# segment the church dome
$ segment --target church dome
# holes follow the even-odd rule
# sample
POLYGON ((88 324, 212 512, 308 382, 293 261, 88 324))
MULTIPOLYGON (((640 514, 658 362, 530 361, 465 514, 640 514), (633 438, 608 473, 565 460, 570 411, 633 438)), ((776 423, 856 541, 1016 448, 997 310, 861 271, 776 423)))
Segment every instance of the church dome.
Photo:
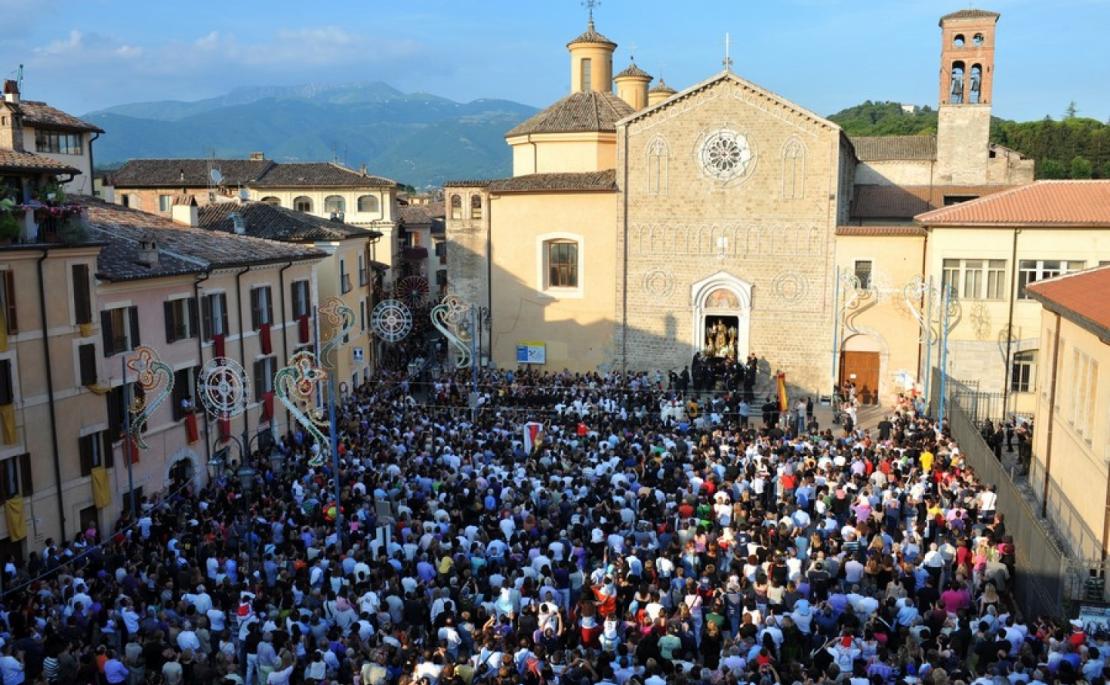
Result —
POLYGON ((590 18, 586 31, 575 38, 567 44, 568 49, 573 45, 585 43, 602 44, 616 48, 617 44, 605 36, 596 31, 594 23, 590 18))
POLYGON ((671 95, 675 94, 677 91, 666 84, 661 76, 656 85, 649 90, 649 94, 653 93, 671 95))
POLYGON ((649 74, 637 66, 634 61, 629 64, 629 66, 615 76, 614 79, 631 78, 636 78, 645 79, 650 81, 653 77, 649 74))

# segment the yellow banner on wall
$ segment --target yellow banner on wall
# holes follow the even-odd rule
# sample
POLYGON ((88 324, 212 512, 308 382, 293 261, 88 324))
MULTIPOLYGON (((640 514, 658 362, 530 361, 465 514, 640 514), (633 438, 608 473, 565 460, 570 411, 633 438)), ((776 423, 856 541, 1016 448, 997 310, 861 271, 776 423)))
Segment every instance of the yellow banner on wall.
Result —
POLYGON ((104 509, 111 503, 111 495, 108 478, 106 470, 103 466, 96 466, 91 469, 91 481, 94 503, 97 509, 104 509))
POLYGON ((26 538, 26 522, 24 514, 23 498, 20 495, 7 499, 4 505, 8 536, 11 541, 17 542, 26 538))
POLYGON ((0 437, 4 444, 13 444, 17 441, 15 407, 10 403, 5 405, 0 405, 0 437))

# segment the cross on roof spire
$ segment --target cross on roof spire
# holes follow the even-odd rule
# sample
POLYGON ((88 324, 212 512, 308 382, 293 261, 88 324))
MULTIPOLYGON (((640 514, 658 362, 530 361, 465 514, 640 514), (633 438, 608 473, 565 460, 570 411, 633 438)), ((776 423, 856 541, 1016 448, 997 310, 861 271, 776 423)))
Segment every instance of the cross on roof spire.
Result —
POLYGON ((731 71, 732 61, 730 54, 730 35, 726 31, 724 46, 724 58, 722 62, 725 71, 731 71))
POLYGON ((582 0, 581 4, 588 9, 588 20, 589 28, 593 30, 594 22, 593 11, 595 7, 600 6, 602 0, 582 0))

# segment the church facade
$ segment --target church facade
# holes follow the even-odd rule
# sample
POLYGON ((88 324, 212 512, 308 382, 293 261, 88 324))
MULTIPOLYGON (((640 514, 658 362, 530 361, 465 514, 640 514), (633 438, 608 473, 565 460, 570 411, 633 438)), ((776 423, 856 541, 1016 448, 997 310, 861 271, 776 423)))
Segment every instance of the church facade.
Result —
MULTIPOLYGON (((851 139, 836 124, 737 75, 728 67, 702 82, 677 92, 633 64, 613 77, 614 42, 596 31, 591 18, 587 31, 569 43, 572 93, 505 134, 513 153, 513 176, 505 179, 459 181, 446 184, 448 288, 486 311, 481 348, 492 364, 541 363, 552 370, 680 370, 694 358, 741 359, 754 352, 785 372, 792 386, 824 394, 844 376, 846 290, 856 294, 871 287, 860 267, 874 247, 843 227, 893 226, 894 233, 919 234, 912 224, 914 214, 1032 181, 1032 162, 988 142, 995 13, 967 9, 942 17, 942 111, 938 136, 851 139), (953 32, 967 35, 967 53, 949 55, 953 32), (959 102, 947 102, 957 88, 959 102)), ((915 321, 904 309, 897 309, 882 342, 863 342, 859 354, 875 355, 871 394, 892 395, 894 368, 922 374, 915 321)), ((924 267, 924 240, 891 251, 904 263, 924 267)))

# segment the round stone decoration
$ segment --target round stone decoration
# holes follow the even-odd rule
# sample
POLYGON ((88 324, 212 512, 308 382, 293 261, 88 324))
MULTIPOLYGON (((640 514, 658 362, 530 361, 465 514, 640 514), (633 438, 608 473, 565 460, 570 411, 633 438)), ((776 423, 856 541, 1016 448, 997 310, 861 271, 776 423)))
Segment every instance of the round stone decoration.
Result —
POLYGON ((704 137, 698 150, 698 163, 704 175, 715 180, 727 182, 745 175, 752 163, 754 156, 747 139, 744 135, 730 129, 721 128, 704 137))
POLYGON ((674 275, 670 271, 663 269, 654 269, 645 273, 642 279, 642 288, 649 295, 656 298, 665 298, 671 295, 674 289, 675 281, 674 275))
POLYGON ((413 323, 411 311, 403 302, 395 299, 388 299, 381 302, 374 308, 371 318, 371 325, 373 330, 378 337, 390 343, 395 343, 406 337, 411 330, 413 323))
POLYGON ((790 303, 797 302, 804 298, 808 290, 808 281, 802 274, 792 271, 784 271, 775 276, 772 282, 771 290, 775 297, 781 301, 790 303))

